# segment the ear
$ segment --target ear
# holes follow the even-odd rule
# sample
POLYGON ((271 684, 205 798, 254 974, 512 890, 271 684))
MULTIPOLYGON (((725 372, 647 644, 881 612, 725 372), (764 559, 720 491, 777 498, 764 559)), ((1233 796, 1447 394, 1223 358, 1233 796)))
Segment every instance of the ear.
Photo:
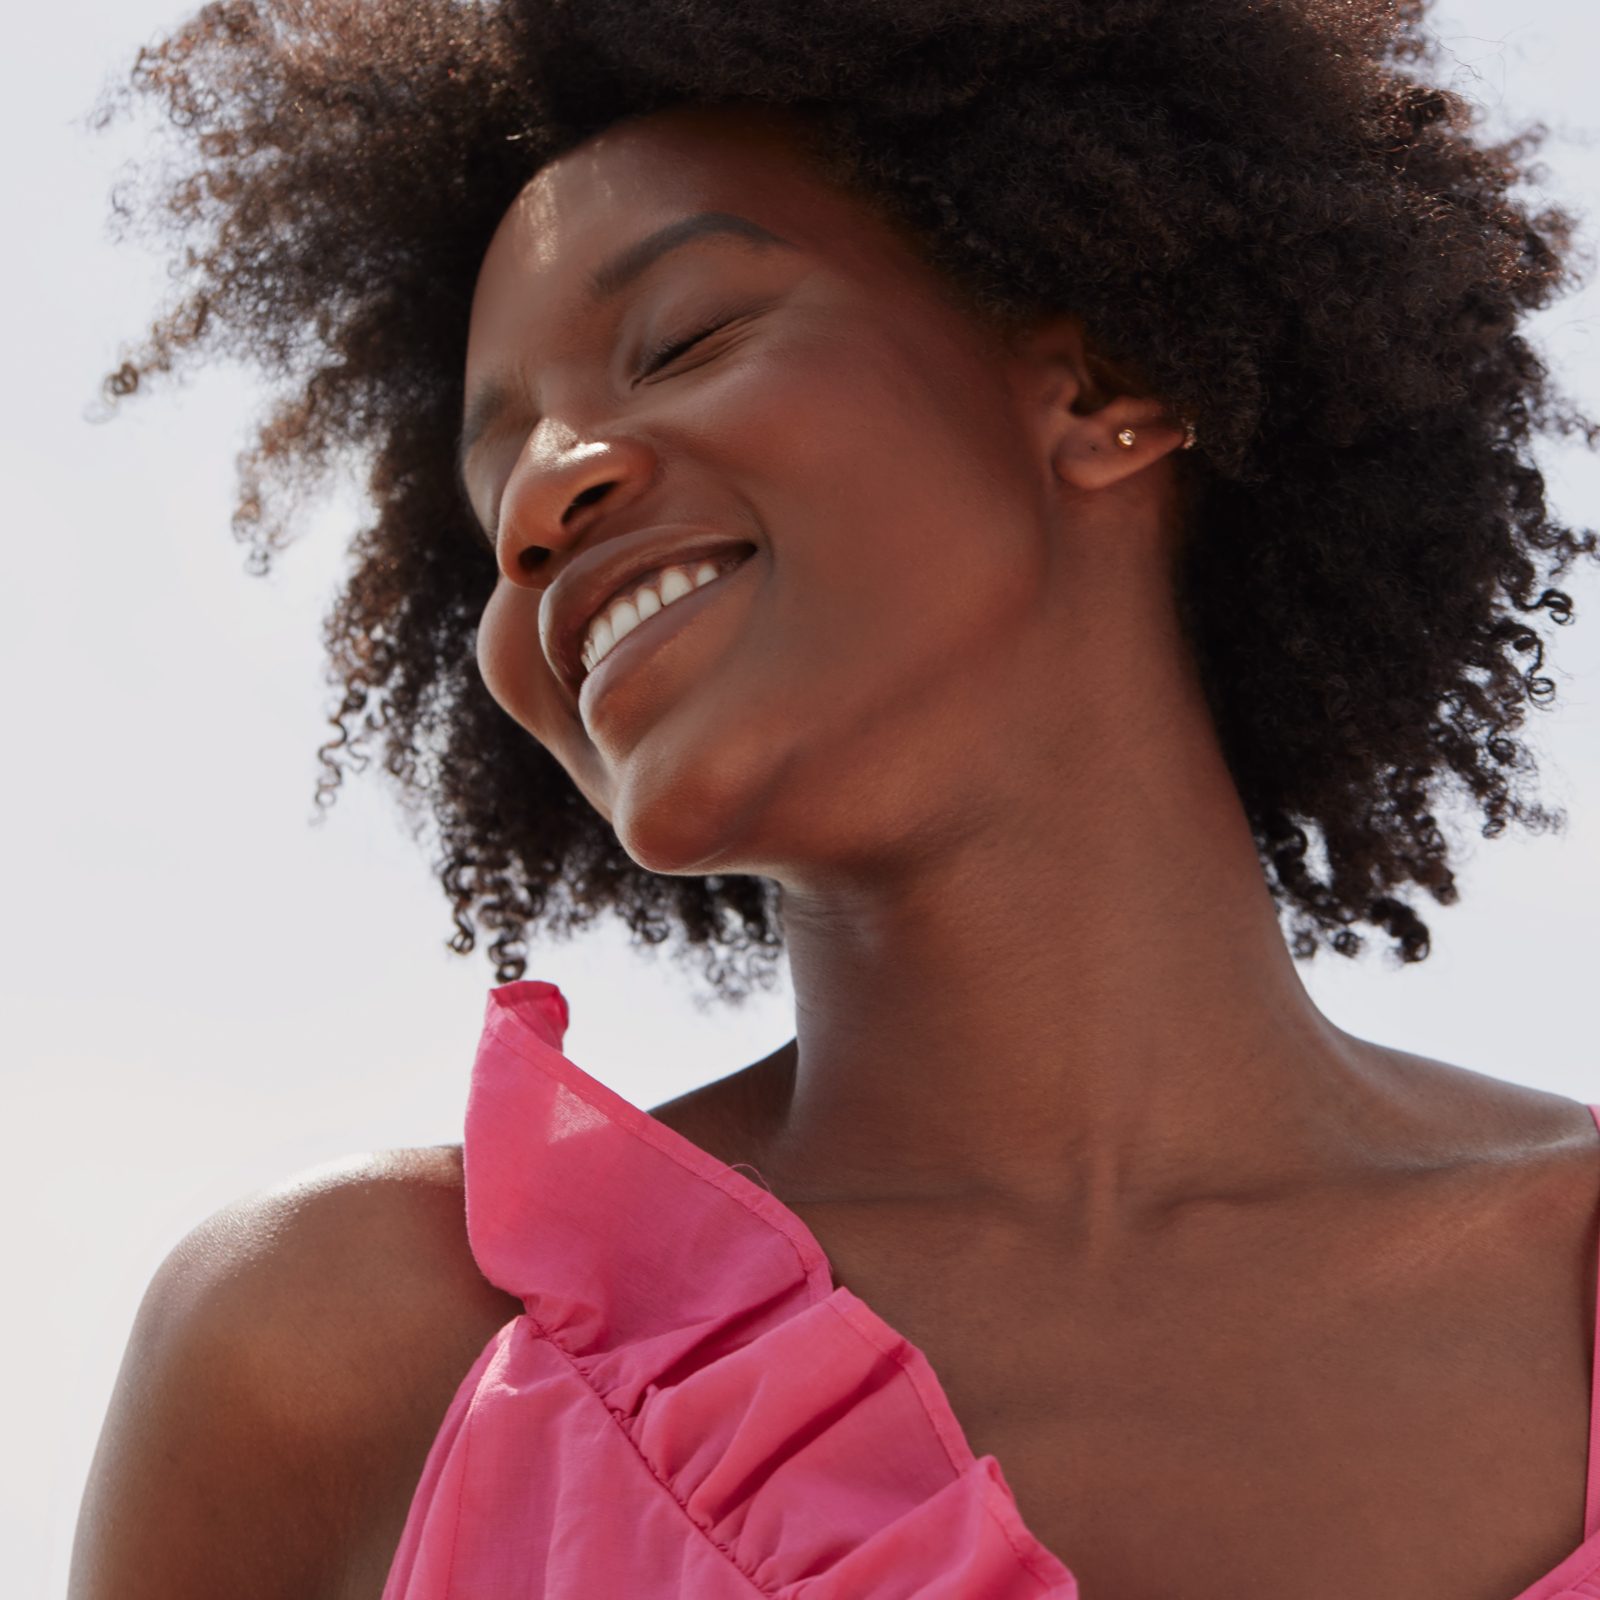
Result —
POLYGON ((1186 444, 1186 427, 1158 400, 1138 393, 1132 381, 1090 350, 1080 319, 1063 315, 1042 320, 1012 339, 1012 359, 1044 451, 1058 480, 1082 490, 1096 490, 1121 482, 1186 444))

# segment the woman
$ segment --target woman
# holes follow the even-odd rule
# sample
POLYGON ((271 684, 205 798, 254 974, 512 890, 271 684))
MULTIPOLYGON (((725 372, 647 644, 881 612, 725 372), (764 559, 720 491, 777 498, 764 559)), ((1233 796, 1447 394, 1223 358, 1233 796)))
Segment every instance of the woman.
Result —
POLYGON ((1434 809, 1464 793, 1488 834, 1547 826, 1516 729, 1551 694, 1538 622, 1571 620, 1560 576, 1597 545, 1553 520, 1531 452, 1539 433, 1580 428, 1517 330, 1566 285, 1567 218, 1517 199, 1532 144, 1485 145, 1460 101, 1429 83, 1420 5, 1364 0, 810 0, 393 5, 247 1, 210 7, 139 59, 133 86, 168 106, 187 143, 160 199, 185 248, 186 293, 113 387, 215 351, 252 354, 289 387, 246 465, 239 527, 268 559, 290 491, 344 449, 369 453, 375 510, 328 634, 347 693, 329 756, 382 732, 388 768, 435 816, 461 950, 488 929, 497 970, 460 1151, 412 1150, 224 1212, 174 1251, 141 1310, 86 1497, 72 1592, 100 1596, 977 1597, 1541 1600, 1600 1591, 1600 1472, 1592 1446, 1600 1109, 1350 1036, 1317 1012, 1294 963, 1383 929, 1401 962, 1428 955, 1416 892, 1453 903, 1452 851, 1434 809), (645 1114, 561 1055, 565 999, 525 972, 525 940, 611 911, 701 957, 715 989, 734 1000, 788 956, 797 1036, 772 1055, 645 1114))

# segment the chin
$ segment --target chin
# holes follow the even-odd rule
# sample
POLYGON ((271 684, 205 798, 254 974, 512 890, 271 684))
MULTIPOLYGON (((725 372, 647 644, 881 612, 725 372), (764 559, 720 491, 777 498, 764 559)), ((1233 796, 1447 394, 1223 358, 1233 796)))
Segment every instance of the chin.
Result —
POLYGON ((727 865, 730 854, 730 838, 714 816, 687 805, 653 803, 635 808, 619 801, 610 820, 618 840, 631 859, 642 868, 655 874, 689 876, 738 870, 727 865))
POLYGON ((758 808, 756 774, 734 770, 739 763, 699 761, 681 773, 646 764, 642 772, 625 774, 612 790, 610 820, 616 836, 631 859, 650 873, 685 876, 746 871, 739 863, 747 857, 749 820, 758 808))

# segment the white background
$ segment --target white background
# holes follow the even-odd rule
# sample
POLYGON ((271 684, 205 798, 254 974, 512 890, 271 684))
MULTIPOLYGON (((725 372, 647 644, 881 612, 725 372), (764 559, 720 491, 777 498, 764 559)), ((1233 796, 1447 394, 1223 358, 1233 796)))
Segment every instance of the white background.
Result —
MULTIPOLYGON (((134 1308, 156 1264, 190 1226, 237 1195, 351 1151, 456 1139, 490 969, 484 955, 450 955, 444 898, 373 776, 352 781, 324 827, 307 826, 328 692, 321 678, 320 620, 338 576, 353 505, 331 503, 266 582, 246 575, 228 530, 233 456, 246 437, 252 391, 229 371, 138 401, 108 426, 85 420, 100 377, 163 288, 156 261, 106 238, 106 191, 138 135, 90 136, 77 124, 106 78, 178 13, 151 0, 55 0, 12 17, 0 91, 4 157, 0 298, 6 317, 0 448, 4 546, 0 630, 4 731, 0 1051, 5 1310, 0 1325, 0 1567, 14 1596, 62 1593, 77 1502, 134 1308)), ((1423 967, 1401 970, 1327 956, 1302 971, 1322 1006, 1347 1030, 1586 1100, 1600 1100, 1594 907, 1600 894, 1600 585, 1587 565, 1574 578, 1580 620, 1555 636, 1558 710, 1532 719, 1549 801, 1571 812, 1566 835, 1476 843, 1457 909, 1427 906, 1436 948, 1423 967)), ((753 1060, 789 1036, 787 987, 738 1014, 697 1013, 689 976, 608 934, 536 952, 528 973, 560 983, 574 1007, 568 1054, 638 1104, 651 1105, 753 1060)), ((1600 192, 1591 91, 1600 27, 1591 0, 1448 0, 1435 25, 1453 52, 1452 82, 1502 118, 1544 118, 1558 135, 1547 152, 1550 193, 1587 212, 1600 192)), ((1600 410, 1594 293, 1566 300, 1539 332, 1578 398, 1600 410)), ((1552 457, 1558 507, 1581 527, 1600 518, 1600 470, 1586 457, 1552 457)))

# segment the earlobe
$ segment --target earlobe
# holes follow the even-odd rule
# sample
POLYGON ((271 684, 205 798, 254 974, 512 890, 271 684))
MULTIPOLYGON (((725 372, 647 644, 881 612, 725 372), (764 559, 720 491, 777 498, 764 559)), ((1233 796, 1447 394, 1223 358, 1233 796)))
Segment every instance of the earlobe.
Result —
POLYGON ((1075 412, 1060 417, 1055 463, 1058 478, 1074 487, 1089 490, 1107 487, 1135 474, 1173 451, 1192 449, 1196 438, 1194 427, 1161 411, 1157 403, 1145 398, 1122 395, 1089 413, 1075 412))

